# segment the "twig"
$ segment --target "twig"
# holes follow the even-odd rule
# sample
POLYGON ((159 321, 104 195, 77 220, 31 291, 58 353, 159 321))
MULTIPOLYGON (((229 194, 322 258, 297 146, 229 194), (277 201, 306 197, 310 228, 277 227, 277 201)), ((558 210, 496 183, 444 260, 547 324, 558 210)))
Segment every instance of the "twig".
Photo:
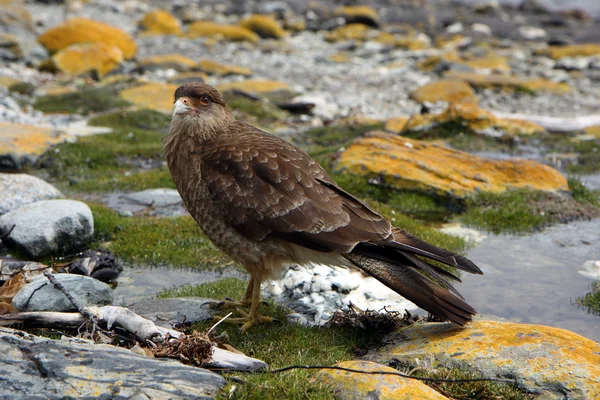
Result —
POLYGON ((206 336, 209 337, 213 330, 220 324, 228 318, 234 313, 232 312, 231 312, 217 322, 207 331, 206 336))
MULTIPOLYGON (((272 374, 279 373, 295 369, 330 369, 363 374, 384 375, 394 375, 410 379, 433 382, 451 382, 455 383, 466 382, 491 381, 498 382, 503 382, 517 384, 516 379, 490 378, 476 378, 454 379, 432 378, 411 376, 401 372, 391 371, 368 371, 336 366, 303 365, 291 365, 280 369, 259 371, 251 371, 251 373, 267 373, 272 374)), ((242 372, 250 372, 248 371, 239 371, 242 372)))
POLYGON ((80 304, 66 289, 61 283, 57 281, 53 275, 47 271, 43 271, 43 273, 56 289, 62 292, 67 298, 75 307, 81 315, 82 314, 86 319, 90 320, 94 324, 94 328, 98 324, 98 320, 95 315, 94 315, 85 307, 80 304))

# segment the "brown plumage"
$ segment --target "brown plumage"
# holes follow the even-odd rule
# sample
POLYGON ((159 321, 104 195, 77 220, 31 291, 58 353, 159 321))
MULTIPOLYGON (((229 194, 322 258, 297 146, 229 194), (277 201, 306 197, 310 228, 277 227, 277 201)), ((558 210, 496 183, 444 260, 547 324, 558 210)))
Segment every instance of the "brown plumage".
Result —
POLYGON ((481 274, 480 269, 468 259, 433 246, 390 224, 387 220, 338 186, 308 154, 291 144, 234 118, 219 92, 206 84, 196 83, 183 85, 176 90, 173 117, 164 145, 165 158, 186 207, 205 233, 216 246, 246 268, 252 277, 245 298, 251 301, 251 312, 244 329, 263 320, 258 314, 260 283, 266 279, 277 278, 287 264, 319 263, 358 267, 435 316, 463 326, 476 312, 445 279, 459 279, 440 267, 426 262, 426 258, 469 272, 481 274))

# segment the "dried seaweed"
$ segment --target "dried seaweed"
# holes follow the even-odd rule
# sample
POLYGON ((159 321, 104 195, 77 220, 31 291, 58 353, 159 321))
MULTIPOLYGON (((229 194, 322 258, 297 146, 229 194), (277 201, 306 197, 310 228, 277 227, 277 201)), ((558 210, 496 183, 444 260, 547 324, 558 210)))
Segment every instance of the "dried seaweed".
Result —
POLYGON ((184 336, 181 338, 169 338, 168 336, 164 342, 151 349, 155 357, 179 359, 182 363, 201 367, 208 363, 212 360, 212 351, 213 345, 207 336, 194 331, 191 335, 184 336))
POLYGON ((404 313, 388 310, 385 307, 377 311, 368 309, 364 311, 350 303, 347 309, 336 311, 327 323, 328 326, 337 326, 358 328, 370 331, 375 331, 384 333, 392 331, 399 327, 409 326, 420 319, 420 317, 411 315, 406 309, 404 313))

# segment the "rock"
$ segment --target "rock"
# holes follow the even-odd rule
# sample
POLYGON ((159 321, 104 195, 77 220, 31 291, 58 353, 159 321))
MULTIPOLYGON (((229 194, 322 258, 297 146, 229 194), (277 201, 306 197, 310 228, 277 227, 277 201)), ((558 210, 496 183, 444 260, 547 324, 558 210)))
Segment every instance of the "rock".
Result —
POLYGON ((464 103, 477 104, 477 98, 475 93, 471 86, 465 82, 460 80, 443 79, 438 81, 430 83, 417 89, 410 93, 409 97, 414 100, 422 104, 427 102, 432 103, 436 103, 442 101, 452 104, 459 103, 464 103))
POLYGON ((118 211, 123 215, 132 215, 139 212, 146 211, 149 216, 176 216, 189 215, 183 204, 179 193, 174 189, 160 189, 149 189, 142 191, 123 195, 121 194, 109 194, 107 201, 109 207, 118 211))
POLYGON ((405 50, 416 51, 430 48, 431 44, 430 38, 426 35, 422 34, 400 35, 396 35, 386 32, 381 32, 372 40, 382 44, 405 50))
POLYGON ((579 270, 578 273, 582 275, 590 278, 596 280, 600 280, 600 260, 590 260, 583 263, 583 270, 579 270))
POLYGON ((480 23, 475 23, 471 25, 471 30, 475 33, 480 34, 486 36, 492 36, 492 30, 488 25, 480 23))
POLYGON ((600 138, 600 125, 593 125, 595 126, 590 126, 585 128, 584 131, 585 134, 588 135, 592 136, 596 138, 600 138))
POLYGON ((98 43, 76 43, 62 49, 55 54, 52 59, 57 69, 62 72, 69 75, 78 75, 89 72, 95 71, 101 78, 107 73, 118 68, 123 61, 123 53, 119 47, 100 42, 98 43))
POLYGON ((435 46, 440 49, 444 49, 448 50, 455 49, 464 48, 472 42, 472 38, 465 36, 461 34, 456 34, 450 35, 445 34, 435 37, 435 46))
POLYGON ((7 34, 0 34, 0 59, 8 61, 16 61, 22 59, 24 55, 21 45, 17 37, 13 35, 7 34))
POLYGON ((130 35, 120 29, 113 26, 85 18, 73 18, 58 26, 50 29, 40 36, 38 39, 49 51, 57 51, 76 43, 90 42, 95 43, 103 43, 109 46, 116 46, 122 50, 124 58, 129 59, 135 56, 137 48, 135 42, 130 35))
POLYGON ((234 25, 222 25, 207 21, 198 21, 189 25, 187 33, 184 35, 190 38, 207 37, 216 37, 231 41, 247 41, 253 43, 258 43, 260 37, 252 31, 243 27, 234 25))
POLYGON ((383 132, 373 131, 355 141, 341 154, 336 169, 363 176, 367 179, 376 179, 383 185, 397 189, 415 190, 446 197, 463 198, 480 191, 491 192, 503 192, 507 190, 519 188, 528 188, 545 191, 563 191, 568 190, 567 180, 556 170, 548 166, 524 159, 506 160, 492 160, 451 149, 435 144, 415 140, 383 132))
POLYGON ((27 164, 33 162, 37 156, 43 153, 50 145, 61 142, 63 138, 58 130, 25 124, 0 123, 0 169, 5 170, 19 170, 23 164, 27 164))
POLYGON ((10 174, 0 173, 0 193, 4 194, 0 200, 0 215, 16 209, 24 205, 36 202, 42 200, 48 200, 63 197, 62 193, 51 185, 43 180, 33 176, 25 174, 10 174))
POLYGON ((588 43, 590 44, 577 44, 561 46, 550 46, 546 48, 537 50, 535 54, 539 55, 543 55, 557 60, 566 57, 589 57, 594 56, 600 54, 600 44, 588 43))
POLYGON ((266 94, 281 91, 286 91, 290 90, 288 85, 282 82, 266 80, 247 80, 243 81, 233 82, 216 85, 217 89, 222 92, 238 90, 252 94, 266 94))
POLYGON ((139 21, 139 25, 145 33, 164 35, 179 35, 182 33, 180 21, 172 14, 165 10, 159 9, 155 9, 145 14, 142 20, 139 21))
POLYGON ((336 8, 334 12, 335 16, 343 17, 346 21, 347 24, 357 23, 366 25, 374 27, 378 27, 379 23, 379 16, 377 12, 374 8, 367 6, 345 6, 336 8))
POLYGON ((415 324, 391 334, 385 340, 386 345, 379 349, 369 352, 365 358, 369 360, 384 363, 393 359, 414 366, 415 359, 432 360, 433 365, 439 365, 443 367, 475 370, 490 378, 500 378, 513 377, 517 379, 519 387, 530 393, 541 396, 545 399, 564 399, 566 392, 571 399, 591 399, 600 397, 600 344, 566 330, 546 326, 490 321, 474 321, 462 329, 446 323, 437 323, 415 324))
POLYGON ((493 75, 487 75, 465 72, 458 72, 450 71, 445 74, 446 78, 463 80, 476 88, 489 88, 500 89, 508 91, 513 91, 517 90, 529 92, 546 92, 558 94, 570 93, 572 90, 569 85, 562 83, 556 83, 542 78, 528 79, 523 79, 515 76, 491 74, 493 75))
POLYGON ((402 117, 396 117, 388 119, 385 123, 384 128, 387 131, 394 133, 400 133, 403 129, 405 125, 409 118, 408 117, 404 117, 400 116, 402 117))
POLYGON ((207 74, 200 72, 190 71, 192 72, 183 72, 176 75, 170 78, 169 78, 168 82, 173 84, 182 85, 188 83, 201 82, 205 82, 203 83, 209 82, 209 78, 207 74))
POLYGON ((538 27, 530 26, 522 26, 518 28, 518 32, 521 37, 527 40, 540 40, 545 38, 546 36, 546 31, 543 29, 538 27))
POLYGON ((168 398, 173 400, 214 398, 219 390, 225 385, 225 381, 221 376, 202 368, 183 365, 179 361, 155 359, 138 355, 129 350, 109 345, 94 344, 86 341, 60 341, 37 337, 10 328, 0 328, 0 352, 4 355, 0 361, 0 367, 5 378, 0 381, 0 392, 8 395, 7 399, 17 399, 21 398, 57 400, 67 398, 110 398, 159 400, 168 398))
POLYGON ((439 114, 415 114, 408 120, 404 128, 405 131, 420 132, 427 132, 441 130, 445 130, 445 124, 455 125, 457 124, 463 126, 466 132, 472 134, 481 134, 494 137, 503 137, 515 135, 531 135, 545 132, 544 128, 535 123, 523 120, 498 118, 491 113, 478 107, 473 104, 463 104, 458 103, 452 104, 439 114))
POLYGON ((375 32, 365 25, 356 23, 343 26, 337 28, 325 36, 326 40, 331 42, 335 42, 351 40, 364 40, 368 39, 371 34, 375 32))
POLYGON ((580 71, 588 69, 590 65, 591 60, 587 57, 574 57, 576 58, 568 57, 564 57, 557 61, 555 65, 555 69, 563 69, 569 71, 580 71))
POLYGON ((310 103, 315 105, 312 110, 312 114, 324 120, 332 120, 339 116, 340 108, 333 97, 330 93, 308 93, 304 95, 294 97, 291 102, 294 103, 310 103))
MULTIPOLYGON (((448 398, 421 382, 416 380, 393 375, 371 374, 365 374, 331 369, 318 372, 317 380, 333 388, 335 397, 346 400, 376 399, 381 400, 405 400, 420 399, 443 400, 448 398)), ((399 372, 393 368, 373 362, 356 360, 340 362, 335 365, 340 367, 365 371, 399 372)))
POLYGON ((285 36, 286 33, 279 23, 273 17, 255 14, 243 19, 240 23, 240 26, 254 32, 262 38, 266 38, 279 39, 285 36))
MULTIPOLYGON (((52 283, 44 276, 39 276, 22 288, 12 300, 12 304, 19 312, 42 311, 51 311, 62 312, 77 311, 77 309, 63 293, 54 287, 52 283)), ((57 281, 64 286, 68 293, 82 306, 95 306, 111 305, 114 299, 112 289, 106 284, 96 279, 85 276, 73 274, 53 274, 57 281)))
POLYGON ((162 55, 143 58, 138 63, 143 69, 152 71, 162 69, 173 69, 177 71, 187 71, 193 68, 196 64, 196 62, 190 58, 179 54, 168 54, 166 55, 162 55))
POLYGON ((228 65, 222 64, 212 60, 204 59, 199 61, 196 67, 207 74, 212 75, 221 76, 234 75, 249 76, 253 74, 251 69, 234 65, 228 65))
POLYGON ((82 250, 92 240, 94 229, 94 221, 91 211, 87 205, 81 202, 72 200, 45 200, 21 206, 17 209, 0 216, 0 231, 7 234, 14 225, 12 232, 2 241, 8 246, 23 252, 32 259, 37 259, 52 254, 67 254, 82 250))
POLYGON ((173 84, 168 84, 152 82, 147 84, 126 89, 120 92, 119 96, 123 99, 136 105, 141 108, 145 108, 169 114, 172 112, 173 104, 173 94, 179 85, 173 84))
POLYGON ((198 322, 202 322, 212 319, 214 315, 218 314, 219 310, 213 309, 209 307, 209 303, 218 303, 217 300, 207 298, 189 297, 184 297, 180 298, 171 298, 161 299, 145 298, 140 300, 129 306, 130 309, 145 318, 149 319, 158 325, 170 328, 172 323, 180 323, 184 322, 192 324, 198 322))

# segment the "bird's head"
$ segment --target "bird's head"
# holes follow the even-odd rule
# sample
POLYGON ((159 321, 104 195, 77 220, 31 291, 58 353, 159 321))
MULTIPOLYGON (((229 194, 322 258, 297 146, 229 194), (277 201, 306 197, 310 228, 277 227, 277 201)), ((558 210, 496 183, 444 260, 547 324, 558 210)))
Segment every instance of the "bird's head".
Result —
POLYGON ((173 108, 171 128, 176 128, 178 131, 182 129, 191 133, 197 133, 205 135, 220 131, 233 120, 233 116, 219 91, 209 85, 202 83, 188 83, 177 88, 174 94, 174 104, 173 108))

